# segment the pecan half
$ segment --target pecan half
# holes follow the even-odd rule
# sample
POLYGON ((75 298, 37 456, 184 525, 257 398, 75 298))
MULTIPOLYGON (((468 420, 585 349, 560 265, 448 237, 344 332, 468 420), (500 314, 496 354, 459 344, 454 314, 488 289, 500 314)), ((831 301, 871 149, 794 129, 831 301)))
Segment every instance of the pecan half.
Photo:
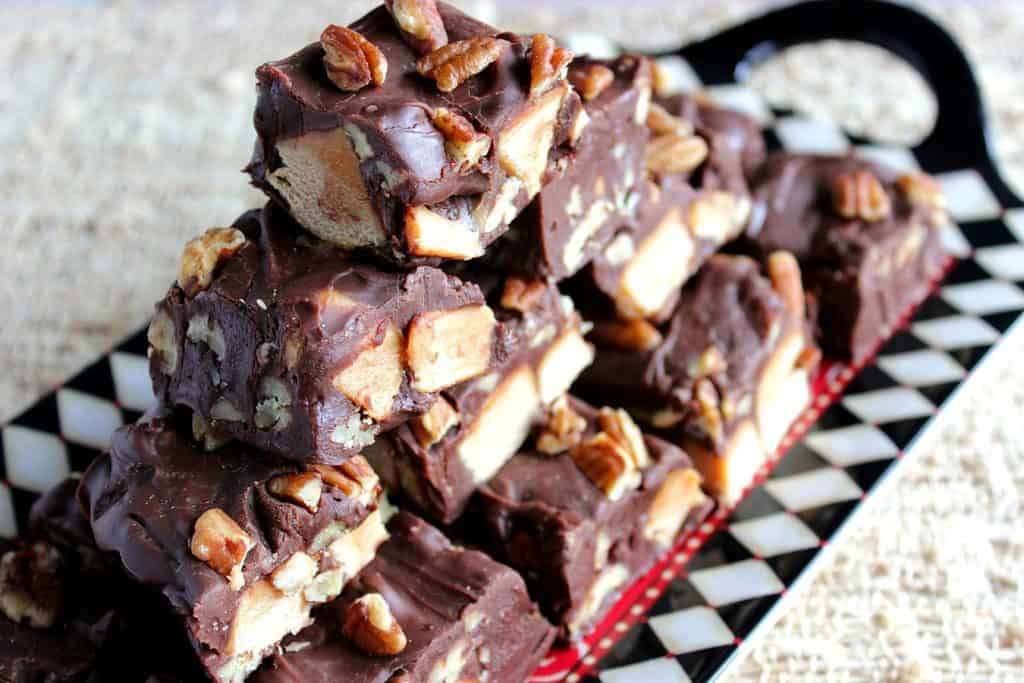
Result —
POLYGON ((602 431, 621 444, 629 454, 635 466, 642 469, 650 465, 651 461, 650 456, 640 429, 630 415, 624 409, 603 407, 599 410, 598 423, 602 431))
POLYGON ((194 296, 198 293, 207 289, 211 285, 216 269, 241 249, 246 242, 245 234, 234 228, 211 228, 201 235, 189 241, 184 248, 177 281, 188 297, 194 296))
POLYGON ((451 92, 470 78, 478 74, 499 59, 504 51, 509 45, 507 41, 491 37, 477 37, 447 44, 429 53, 418 60, 416 64, 417 71, 423 76, 435 80, 438 88, 442 92, 451 92))
POLYGON ((385 0, 385 4, 407 42, 420 54, 425 54, 444 46, 448 41, 448 35, 437 7, 436 0, 385 0))
POLYGON ((543 298, 549 287, 540 279, 526 280, 517 276, 510 276, 505 281, 500 301, 500 305, 504 308, 518 311, 525 314, 530 312, 543 298))
POLYGON ((573 58, 573 53, 567 49, 558 47, 552 37, 546 34, 537 34, 532 37, 531 50, 531 70, 530 95, 534 96, 544 92, 551 88, 557 81, 565 79, 567 69, 573 58))
POLYGON ((300 505, 312 513, 316 513, 319 507, 323 483, 320 474, 310 471, 277 476, 271 479, 268 484, 268 490, 274 497, 300 505))
POLYGON ((648 170, 656 174, 662 175, 682 173, 688 173, 694 170, 704 162, 708 155, 708 146, 704 139, 696 135, 687 136, 676 133, 671 133, 653 138, 648 145, 646 163, 648 170))
POLYGON ((360 33, 349 28, 331 24, 321 33, 320 42, 324 52, 323 62, 329 79, 341 90, 354 93, 372 83, 377 86, 381 85, 386 79, 388 65, 383 53, 360 33))
POLYGON ((50 628, 56 621, 63 603, 63 586, 60 573, 61 557, 57 550, 48 544, 40 541, 24 548, 6 553, 0 561, 0 611, 15 623, 24 623, 33 628, 50 628))
POLYGON ((891 202, 884 188, 876 177, 868 171, 859 170, 854 172, 841 174, 836 177, 833 184, 833 197, 835 210, 841 217, 849 219, 859 219, 870 222, 880 221, 888 217, 891 211, 891 202))
POLYGON ((349 605, 345 613, 342 625, 342 634, 351 641, 361 650, 368 654, 376 656, 393 656, 402 652, 407 644, 407 638, 401 626, 394 617, 386 600, 378 593, 370 593, 362 596, 349 605))
POLYGON ((649 107, 646 125, 655 136, 674 134, 686 137, 694 134, 693 124, 687 120, 672 114, 656 102, 652 102, 649 107))
POLYGON ((620 319, 610 319, 596 322, 592 330, 589 334, 589 338, 599 346, 614 348, 629 351, 643 352, 652 350, 662 343, 663 338, 661 332, 648 321, 641 319, 626 320, 620 319))
POLYGON ((584 67, 571 67, 568 76, 570 82, 587 102, 597 97, 614 82, 614 72, 609 68, 601 64, 591 64, 584 67))
POLYGON ((477 131, 471 122, 459 113, 445 108, 437 108, 434 113, 433 122, 435 126, 442 134, 445 139, 445 148, 447 153, 456 163, 457 170, 461 172, 467 171, 478 165, 481 160, 489 153, 492 143, 490 136, 477 131))
POLYGON ((628 491, 637 488, 641 481, 641 476, 630 454, 621 443, 606 433, 602 432, 584 441, 571 450, 571 455, 575 463, 588 479, 611 500, 618 500, 628 491))
POLYGON ((579 444, 583 433, 586 427, 586 420, 572 409, 566 396, 562 395, 548 408, 548 415, 542 431, 537 435, 535 447, 539 452, 550 455, 554 455, 568 450, 579 444))
POLYGON ((944 210, 946 206, 946 200, 940 184, 928 174, 917 172, 901 175, 896 182, 896 186, 907 198, 911 203, 920 204, 938 210, 944 210))
POLYGON ((351 458, 336 466, 320 464, 309 465, 308 469, 318 474, 327 485, 338 489, 347 496, 368 504, 376 500, 380 492, 379 478, 366 459, 360 455, 351 458))
POLYGON ((242 569, 246 557, 255 544, 246 532, 229 516, 220 508, 210 508, 197 519, 190 545, 191 553, 227 579, 232 589, 236 591, 240 590, 244 584, 242 569))

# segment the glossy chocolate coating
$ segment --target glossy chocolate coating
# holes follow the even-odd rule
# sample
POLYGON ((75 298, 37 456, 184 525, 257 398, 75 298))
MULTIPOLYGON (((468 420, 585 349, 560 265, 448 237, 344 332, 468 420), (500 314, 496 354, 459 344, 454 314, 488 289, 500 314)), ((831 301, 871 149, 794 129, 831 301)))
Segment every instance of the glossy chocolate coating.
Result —
POLYGON ((349 257, 347 253, 303 234, 282 209, 269 204, 264 210, 247 212, 234 225, 248 236, 248 242, 222 266, 208 289, 190 297, 176 284, 157 306, 157 314, 171 317, 177 360, 175 371, 167 375, 163 356, 153 353, 150 366, 156 395, 167 405, 183 405, 207 418, 220 431, 284 458, 305 462, 337 463, 358 453, 378 432, 428 408, 434 396, 413 390, 406 375, 394 400, 389 418, 373 421, 331 383, 335 376, 365 349, 367 340, 377 341, 390 323, 403 332, 415 314, 484 303, 479 288, 428 266, 405 272, 383 269, 349 257), (264 379, 278 381, 287 393, 286 401, 277 401, 279 419, 259 421, 264 379), (187 333, 195 319, 219 330, 225 352, 222 359, 208 343, 187 333), (219 404, 237 411, 234 419, 216 419, 219 404))
POLYGON ((223 651, 243 592, 232 589, 226 578, 191 553, 190 544, 198 517, 212 508, 219 508, 240 526, 254 544, 245 559, 243 574, 246 588, 269 574, 296 551, 307 551, 317 534, 339 521, 352 530, 375 509, 376 503, 368 505, 325 484, 315 513, 296 503, 271 495, 267 483, 276 476, 304 471, 301 465, 273 459, 235 441, 212 453, 206 453, 187 435, 179 419, 157 411, 115 432, 109 452, 97 459, 85 474, 80 493, 87 506, 99 549, 117 554, 130 578, 162 592, 174 611, 183 617, 199 650, 223 651))
POLYGON ((252 679, 258 683, 314 683, 343 680, 353 683, 389 683, 404 674, 412 681, 432 680, 431 673, 446 655, 461 646, 466 663, 451 672, 456 680, 491 680, 512 683, 525 681, 548 650, 554 631, 537 612, 518 573, 478 552, 455 547, 437 529, 403 511, 388 524, 391 538, 381 546, 375 559, 352 581, 338 600, 322 608, 315 624, 286 644, 285 652, 268 660, 252 679), (380 593, 409 640, 404 650, 396 656, 369 656, 342 637, 339 622, 347 606, 366 593, 380 593))
MULTIPOLYGON (((640 487, 613 501, 597 488, 577 466, 568 451, 553 456, 528 449, 514 456, 474 497, 463 522, 469 540, 522 573, 545 615, 560 628, 561 639, 583 636, 587 628, 601 619, 606 608, 614 603, 617 591, 604 600, 603 605, 570 632, 569 624, 578 619, 579 611, 601 569, 595 566, 599 534, 609 541, 604 567, 621 563, 632 578, 646 571, 665 548, 644 537, 643 531, 654 496, 670 472, 692 466, 684 451, 657 437, 645 435, 645 442, 653 462, 643 472, 640 487)), ((576 398, 571 400, 572 409, 587 420, 584 439, 597 434, 597 410, 576 398)), ((708 505, 702 504, 689 515, 691 526, 707 512, 708 505)))
POLYGON ((896 186, 897 172, 862 159, 775 153, 758 172, 755 181, 755 203, 743 247, 762 259, 776 249, 787 249, 799 258, 809 293, 816 298, 820 341, 825 352, 845 360, 864 358, 912 303, 921 299, 949 256, 942 250, 934 208, 910 201, 896 186), (844 218, 835 211, 833 190, 836 177, 863 170, 875 176, 887 193, 892 208, 888 217, 877 221, 844 218))

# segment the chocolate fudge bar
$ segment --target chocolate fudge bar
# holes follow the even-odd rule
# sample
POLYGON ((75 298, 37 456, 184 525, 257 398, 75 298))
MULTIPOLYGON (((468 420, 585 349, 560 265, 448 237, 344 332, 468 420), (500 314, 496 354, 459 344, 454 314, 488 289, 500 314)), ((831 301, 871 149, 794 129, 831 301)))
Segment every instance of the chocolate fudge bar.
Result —
POLYGON ((499 269, 558 281, 575 274, 601 250, 620 226, 633 218, 645 178, 646 154, 649 132, 646 124, 651 95, 652 63, 647 57, 626 55, 613 60, 575 59, 570 68, 569 77, 583 99, 588 122, 580 140, 574 149, 551 155, 547 180, 541 192, 513 223, 510 230, 487 256, 499 269))
POLYGON ((306 462, 337 463, 360 452, 380 431, 429 408, 439 390, 486 373, 490 366, 497 323, 479 288, 428 266, 404 272, 386 270, 349 258, 346 252, 302 233, 282 209, 269 204, 264 210, 245 213, 230 229, 215 228, 187 245, 178 281, 159 304, 149 330, 151 374, 157 396, 167 405, 182 405, 199 414, 209 447, 231 436, 285 458, 306 462))
POLYGON ((658 328, 645 321, 597 320, 591 338, 597 345, 596 361, 582 376, 578 390, 585 396, 616 396, 626 408, 662 436, 684 448, 693 459, 710 492, 727 504, 735 501, 769 453, 773 452, 792 422, 810 400, 810 377, 820 355, 810 341, 805 316, 805 303, 798 264, 789 252, 775 252, 768 258, 766 275, 755 260, 742 256, 714 255, 684 288, 671 318, 658 328))
POLYGON ((595 286, 610 299, 619 318, 663 320, 671 311, 680 286, 719 248, 743 232, 751 207, 748 175, 764 157, 764 142, 758 125, 745 115, 723 109, 695 96, 681 95, 656 99, 647 118, 652 137, 647 150, 648 179, 640 189, 633 219, 623 225, 594 258, 589 276, 574 288, 583 292, 595 286))
POLYGON ((502 285, 499 279, 488 284, 483 277, 475 278, 484 284, 499 320, 497 357, 501 359, 488 374, 445 390, 430 411, 386 434, 364 451, 389 493, 400 494, 431 519, 446 524, 457 519, 477 486, 487 481, 520 448, 535 421, 541 417, 544 408, 566 391, 593 356, 593 350, 581 335, 581 321, 569 298, 562 296, 554 285, 536 281, 527 282, 510 275, 502 285))
POLYGON ((915 301, 922 299, 948 259, 940 243, 939 228, 947 221, 941 189, 929 176, 920 173, 900 174, 874 163, 850 157, 830 157, 775 153, 758 173, 755 182, 755 207, 745 241, 751 252, 762 258, 778 248, 793 252, 800 261, 809 293, 817 300, 817 323, 824 352, 844 360, 862 361, 915 301))
POLYGON ((211 677, 220 683, 243 680, 284 637, 306 626, 312 606, 334 599, 348 580, 367 564, 386 535, 377 506, 380 489, 376 476, 362 458, 353 458, 338 466, 318 465, 306 466, 268 457, 235 441, 208 455, 187 433, 186 417, 157 410, 115 433, 110 450, 91 465, 80 487, 99 549, 117 554, 130 578, 160 591, 186 625, 196 653, 211 677))
POLYGON ((470 540, 523 575, 543 612, 557 626, 562 639, 576 639, 597 623, 632 579, 647 570, 687 526, 697 525, 712 505, 700 489, 701 479, 683 450, 659 438, 643 434, 624 410, 607 408, 596 409, 577 399, 564 397, 555 404, 531 448, 514 456, 474 497, 464 521, 470 540))
POLYGON ((477 258, 540 190, 551 151, 577 140, 584 124, 580 99, 565 78, 571 54, 542 34, 529 39, 500 31, 433 0, 411 2, 389 2, 347 27, 329 26, 317 42, 282 60, 262 65, 257 72, 258 99, 254 119, 258 140, 248 169, 255 184, 286 205, 302 225, 325 240, 346 248, 367 247, 399 263, 477 258))
POLYGON ((256 683, 315 683, 333 681, 357 683, 379 683, 481 681, 524 683, 547 652, 554 632, 530 600, 521 576, 479 552, 453 546, 438 530, 406 512, 400 512, 389 522, 390 540, 383 544, 375 558, 335 601, 321 609, 314 625, 292 639, 252 677, 256 683))

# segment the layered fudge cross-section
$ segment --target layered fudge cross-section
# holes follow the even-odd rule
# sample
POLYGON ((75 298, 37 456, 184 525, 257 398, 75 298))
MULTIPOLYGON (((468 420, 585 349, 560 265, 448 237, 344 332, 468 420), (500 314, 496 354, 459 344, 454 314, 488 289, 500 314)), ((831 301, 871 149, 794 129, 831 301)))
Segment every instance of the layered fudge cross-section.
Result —
POLYGON ((563 397, 553 406, 530 448, 515 455, 475 496, 463 520, 469 539, 522 573, 545 615, 558 626, 561 639, 577 639, 599 620, 632 579, 647 570, 687 526, 697 525, 712 505, 701 489, 701 478, 681 449, 660 438, 643 434, 624 409, 596 409, 578 399, 563 397))
POLYGON ((335 464, 361 451, 380 431, 428 409, 440 390, 484 374, 492 364, 497 321, 478 287, 425 265, 407 272, 384 269, 350 258, 345 251, 303 233, 282 209, 269 204, 264 210, 245 213, 232 228, 214 228, 189 243, 185 250, 178 281, 158 305, 149 330, 151 374, 157 396, 168 405, 182 405, 198 414, 197 426, 211 446, 229 435, 288 459, 335 464))
POLYGON ((447 524, 458 518, 476 487, 485 482, 522 446, 535 422, 542 417, 544 408, 566 391, 593 356, 592 346, 583 339, 581 320, 570 299, 560 294, 556 286, 539 280, 525 281, 515 276, 500 278, 493 275, 475 277, 485 288, 499 321, 495 356, 500 359, 485 376, 446 389, 429 411, 386 433, 364 452, 390 492, 399 493, 430 519, 447 524))
POLYGON ((565 77, 571 54, 543 35, 527 38, 500 31, 433 0, 389 2, 347 27, 329 26, 319 41, 283 60, 262 65, 257 72, 258 100, 254 119, 258 140, 249 170, 255 184, 283 202, 302 225, 324 239, 346 248, 366 247, 399 262, 477 258, 541 189, 551 152, 578 139, 585 121, 579 99, 565 77))
POLYGON ((680 299, 670 319, 658 328, 645 321, 597 320, 591 336, 598 347, 595 362, 581 377, 579 390, 585 396, 616 396, 623 406, 664 437, 682 446, 694 461, 711 493, 726 503, 734 502, 767 456, 773 452, 791 424, 810 399, 810 380, 820 354, 810 341, 799 265, 789 252, 777 252, 768 257, 765 274, 756 261, 744 256, 714 255, 681 291, 680 299))
POLYGON ((647 175, 635 198, 631 220, 620 223, 615 233, 595 255, 590 269, 572 286, 586 300, 586 290, 595 287, 613 304, 617 317, 661 321, 670 314, 680 288, 716 250, 742 233, 751 209, 748 175, 764 157, 764 141, 758 125, 745 115, 717 107, 703 99, 685 94, 655 99, 646 120, 651 134, 646 150, 647 175))
POLYGON ((110 450, 91 465, 82 482, 81 493, 99 549, 116 554, 129 577, 160 592, 186 628, 196 654, 211 677, 220 683, 243 680, 285 636, 306 627, 312 606, 332 600, 371 558, 387 535, 377 507, 380 489, 377 477, 362 458, 356 457, 338 466, 300 464, 267 457, 236 441, 209 455, 188 435, 186 419, 156 411, 115 433, 110 450))
POLYGON ((441 532, 407 512, 400 512, 389 522, 390 540, 382 545, 377 556, 347 588, 340 598, 318 612, 315 624, 286 643, 281 653, 268 660, 252 679, 258 683, 315 683, 335 681, 358 683, 380 683, 482 681, 525 682, 548 650, 555 632, 531 601, 519 574, 479 552, 453 546, 441 532))
POLYGON ((641 188, 645 180, 646 154, 649 132, 646 123, 651 100, 652 61, 639 55, 625 55, 613 60, 576 59, 570 67, 569 77, 583 100, 587 124, 575 148, 559 150, 551 155, 547 179, 539 194, 514 222, 509 232, 486 256, 502 270, 558 281, 575 274, 603 248, 622 224, 634 219, 641 188))
POLYGON ((824 352, 845 360, 862 361, 915 301, 921 300, 949 258, 940 241, 940 229, 947 219, 941 187, 924 173, 898 173, 874 163, 850 157, 828 157, 777 153, 758 172, 755 183, 755 207, 747 234, 747 247, 762 258, 778 248, 793 252, 800 261, 809 293, 816 299, 817 323, 824 352))

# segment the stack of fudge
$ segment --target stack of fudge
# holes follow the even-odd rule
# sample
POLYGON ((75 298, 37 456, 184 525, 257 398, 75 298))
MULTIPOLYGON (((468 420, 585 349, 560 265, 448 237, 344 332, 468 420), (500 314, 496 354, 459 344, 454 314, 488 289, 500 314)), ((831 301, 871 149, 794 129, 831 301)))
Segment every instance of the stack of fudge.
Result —
POLYGON ((938 231, 946 219, 939 187, 923 174, 898 174, 856 158, 766 155, 762 133, 747 116, 719 108, 699 94, 680 94, 653 61, 635 54, 604 61, 573 55, 548 37, 505 34, 434 0, 392 0, 348 27, 329 25, 318 42, 257 70, 256 141, 248 172, 270 201, 186 244, 176 282, 157 306, 148 334, 156 407, 114 435, 111 446, 80 479, 70 479, 35 504, 29 537, 0 547, 0 679, 25 681, 138 680, 444 682, 526 680, 554 640, 572 643, 599 622, 624 589, 718 504, 734 504, 807 403, 820 356, 862 361, 945 266, 938 231))

